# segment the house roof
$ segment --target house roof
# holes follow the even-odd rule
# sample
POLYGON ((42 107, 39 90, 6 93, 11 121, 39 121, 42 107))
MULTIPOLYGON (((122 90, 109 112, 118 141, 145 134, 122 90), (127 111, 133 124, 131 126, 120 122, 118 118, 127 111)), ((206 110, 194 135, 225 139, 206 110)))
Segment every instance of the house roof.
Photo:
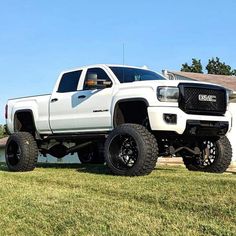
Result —
POLYGON ((3 137, 5 138, 0 139, 0 148, 4 148, 6 144, 8 137, 3 137))
POLYGON ((226 88, 231 90, 236 91, 236 76, 215 75, 211 74, 205 74, 188 72, 172 71, 168 71, 168 73, 185 77, 191 79, 199 81, 212 83, 221 85, 222 86, 226 88))

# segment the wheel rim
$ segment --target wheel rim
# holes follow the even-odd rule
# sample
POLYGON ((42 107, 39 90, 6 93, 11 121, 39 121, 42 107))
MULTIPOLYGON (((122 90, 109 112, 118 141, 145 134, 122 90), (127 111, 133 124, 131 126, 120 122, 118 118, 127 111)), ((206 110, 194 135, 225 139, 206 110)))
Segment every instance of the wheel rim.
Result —
POLYGON ((204 141, 202 145, 202 151, 201 155, 197 159, 197 164, 202 168, 209 166, 213 164, 217 156, 217 147, 215 143, 215 142, 208 140, 209 141, 204 141))
POLYGON ((20 160, 21 153, 21 149, 19 145, 14 141, 10 141, 10 142, 7 147, 6 153, 6 157, 8 162, 11 166, 14 166, 18 164, 20 160))
POLYGON ((135 164, 138 158, 139 153, 137 144, 134 138, 127 134, 123 134, 125 135, 118 135, 113 138, 110 144, 109 152, 110 160, 113 166, 118 169, 121 170, 127 170, 133 167, 135 164))

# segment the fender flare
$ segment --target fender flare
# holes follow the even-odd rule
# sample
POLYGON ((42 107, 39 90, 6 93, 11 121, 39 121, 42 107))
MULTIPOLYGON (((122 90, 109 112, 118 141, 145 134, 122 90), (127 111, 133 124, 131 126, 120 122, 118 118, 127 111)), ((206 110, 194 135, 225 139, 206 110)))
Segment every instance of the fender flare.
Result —
POLYGON ((15 110, 14 117, 14 121, 13 119, 14 124, 13 122, 14 126, 13 125, 14 129, 14 132, 17 132, 16 127, 17 125, 16 124, 17 118, 17 114, 20 113, 30 113, 30 114, 32 118, 33 124, 33 128, 34 126, 35 131, 37 131, 35 121, 34 114, 32 110, 30 109, 20 109, 16 111, 15 110))
POLYGON ((147 100, 148 99, 146 99, 142 97, 138 97, 136 98, 129 98, 121 99, 117 101, 116 102, 114 106, 112 114, 113 114, 112 118, 112 122, 113 128, 116 127, 115 122, 115 118, 117 114, 117 107, 118 107, 120 103, 125 102, 127 102, 140 101, 145 103, 148 108, 149 104, 147 100))

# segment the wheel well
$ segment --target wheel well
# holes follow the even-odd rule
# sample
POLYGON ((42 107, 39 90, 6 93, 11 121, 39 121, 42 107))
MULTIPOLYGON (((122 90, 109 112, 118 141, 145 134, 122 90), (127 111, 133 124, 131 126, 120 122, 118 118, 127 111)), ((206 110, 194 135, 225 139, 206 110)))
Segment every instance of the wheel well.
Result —
POLYGON ((28 132, 35 136, 35 130, 36 132, 35 124, 33 116, 32 111, 19 111, 15 113, 14 120, 14 131, 17 132, 21 131, 22 132, 28 132))
POLYGON ((114 112, 114 116, 113 121, 114 127, 115 127, 121 124, 128 123, 132 123, 144 125, 145 122, 148 121, 148 116, 147 109, 148 105, 146 101, 142 100, 133 100, 129 101, 125 100, 127 101, 121 101, 116 104, 114 112))

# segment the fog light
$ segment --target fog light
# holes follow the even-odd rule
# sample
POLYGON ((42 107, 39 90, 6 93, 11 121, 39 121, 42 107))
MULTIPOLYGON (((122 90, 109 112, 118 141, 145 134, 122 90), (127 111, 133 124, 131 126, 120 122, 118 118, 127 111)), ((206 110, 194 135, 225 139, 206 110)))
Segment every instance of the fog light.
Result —
POLYGON ((163 114, 163 118, 166 123, 171 124, 176 124, 177 122, 177 115, 175 114, 163 114))

